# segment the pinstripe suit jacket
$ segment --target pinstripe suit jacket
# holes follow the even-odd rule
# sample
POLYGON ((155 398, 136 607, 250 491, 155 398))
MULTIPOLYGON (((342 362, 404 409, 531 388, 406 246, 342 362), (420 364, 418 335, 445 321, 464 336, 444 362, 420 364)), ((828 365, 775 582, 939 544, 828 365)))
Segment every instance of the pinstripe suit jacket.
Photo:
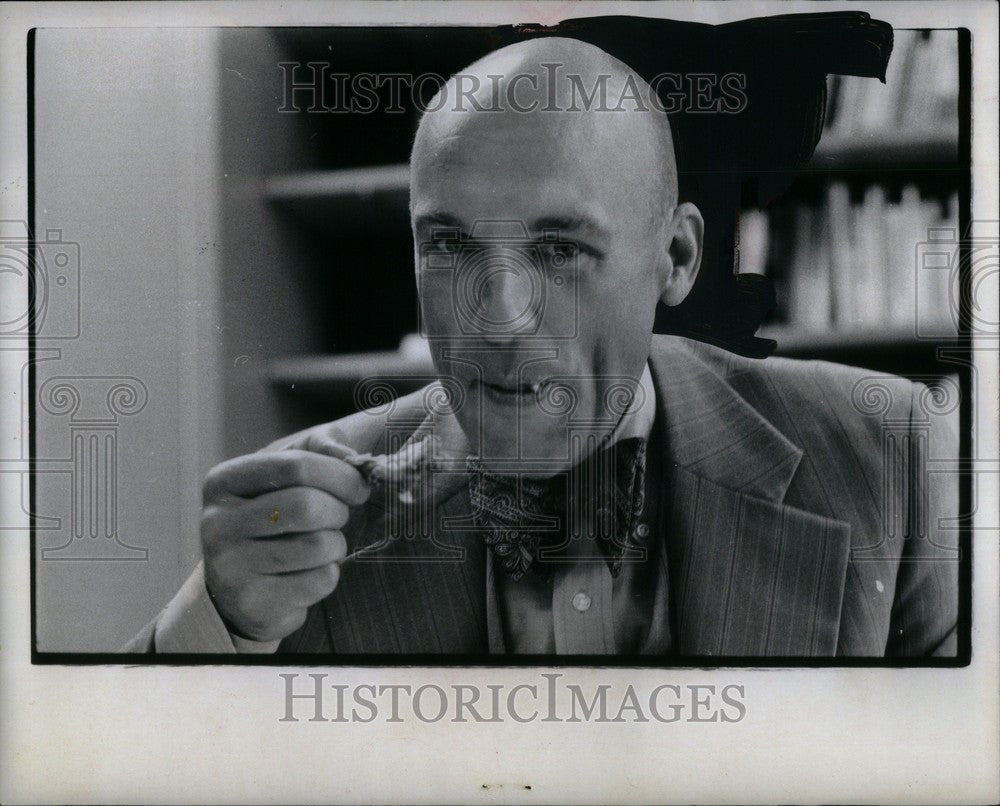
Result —
MULTIPOLYGON (((926 472, 927 461, 957 458, 956 432, 950 418, 929 410, 926 387, 907 380, 822 362, 746 359, 684 338, 656 336, 650 358, 662 443, 648 448, 661 451, 670 516, 659 528, 668 560, 674 649, 684 656, 889 656, 955 655, 958 602, 957 538, 941 521, 958 510, 955 474, 926 472)), ((428 653, 485 654, 489 651, 484 547, 474 533, 463 528, 470 511, 467 486, 461 482, 431 510, 434 540, 395 538, 379 553, 379 562, 357 562, 345 571, 335 592, 311 609, 304 626, 283 641, 278 651, 316 653, 428 653)), ((360 451, 381 451, 387 438, 447 425, 426 408, 427 393, 401 397, 387 413, 362 412, 318 428, 360 451)), ((352 516, 348 537, 352 548, 380 541, 399 526, 388 523, 384 506, 371 502, 352 516)), ((133 649, 152 648, 155 624, 133 644, 133 649)), ((278 448, 303 437, 299 433, 272 446, 278 448)))

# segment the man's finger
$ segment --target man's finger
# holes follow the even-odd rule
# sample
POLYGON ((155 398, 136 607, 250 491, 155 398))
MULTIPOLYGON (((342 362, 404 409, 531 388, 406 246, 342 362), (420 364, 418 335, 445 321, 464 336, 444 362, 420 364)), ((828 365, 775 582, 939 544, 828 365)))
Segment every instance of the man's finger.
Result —
POLYGON ((347 544, 344 534, 337 530, 320 530, 320 531, 259 538, 247 541, 248 561, 257 573, 266 574, 286 574, 291 572, 308 570, 343 561, 347 553, 347 544))
POLYGON ((245 501, 238 506, 212 507, 208 512, 208 527, 211 533, 230 536, 235 539, 259 538, 325 530, 341 530, 350 518, 347 505, 336 497, 316 488, 296 487, 267 493, 245 501))
POLYGON ((336 587, 340 577, 340 568, 336 562, 317 568, 284 574, 261 577, 270 588, 275 599, 294 605, 308 607, 329 595, 336 587))
POLYGON ((336 497, 351 506, 358 506, 366 502, 371 492, 362 475, 354 468, 337 458, 312 451, 290 449, 269 453, 259 453, 238 457, 217 466, 207 475, 203 489, 206 503, 222 500, 228 497, 253 498, 272 491, 298 487, 312 487, 336 497))
POLYGON ((333 438, 317 432, 309 434, 303 446, 304 450, 343 460, 346 456, 355 455, 357 451, 337 441, 333 438))

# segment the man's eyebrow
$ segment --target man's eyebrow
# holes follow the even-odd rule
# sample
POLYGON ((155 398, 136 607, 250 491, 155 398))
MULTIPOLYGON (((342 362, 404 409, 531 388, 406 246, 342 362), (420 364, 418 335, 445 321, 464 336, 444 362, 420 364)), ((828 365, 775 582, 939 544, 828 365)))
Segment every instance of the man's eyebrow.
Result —
POLYGON ((587 216, 573 214, 575 215, 561 215, 545 216, 530 222, 529 229, 534 232, 550 229, 556 229, 560 234, 571 232, 589 232, 600 236, 607 235, 607 228, 595 219, 587 216))
POLYGON ((420 227, 432 226, 462 228, 464 223, 449 212, 432 210, 425 213, 421 213, 415 220, 415 226, 420 227))
MULTIPOLYGON (((528 231, 535 233, 553 229, 560 234, 571 233, 591 233, 598 237, 608 235, 607 227, 588 215, 575 214, 557 214, 543 216, 526 223, 528 231)), ((456 216, 444 210, 430 210, 418 215, 415 220, 415 228, 433 227, 452 228, 467 232, 467 224, 456 216)))

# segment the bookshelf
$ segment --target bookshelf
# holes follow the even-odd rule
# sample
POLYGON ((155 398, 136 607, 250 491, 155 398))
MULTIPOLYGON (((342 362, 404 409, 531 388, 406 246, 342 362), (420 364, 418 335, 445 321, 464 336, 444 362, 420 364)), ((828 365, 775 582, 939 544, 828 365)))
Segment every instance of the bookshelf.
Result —
MULTIPOLYGON (((767 210, 746 210, 740 221, 738 270, 770 275, 778 292, 778 307, 759 335, 778 340, 778 355, 831 360, 914 377, 950 372, 937 358, 937 348, 954 343, 956 334, 946 317, 947 271, 918 276, 916 246, 931 228, 958 230, 958 194, 967 178, 961 163, 958 118, 958 37, 955 31, 899 31, 885 86, 871 79, 831 76, 825 130, 812 160, 804 167, 788 192, 767 210), (929 87, 926 97, 919 92, 919 80, 929 87)), ((353 411, 353 389, 359 380, 377 375, 400 394, 419 386, 433 372, 428 353, 406 337, 417 330, 417 306, 408 218, 408 151, 417 116, 407 114, 362 116, 286 115, 269 139, 281 139, 287 158, 277 162, 263 145, 257 156, 256 215, 276 235, 275 272, 296 289, 297 313, 284 316, 286 339, 261 353, 254 377, 267 396, 276 434, 353 411), (358 164, 360 153, 370 157, 370 164, 358 164)), ((432 34, 449 40, 444 55, 428 56, 427 35, 399 30, 384 34, 400 41, 398 60, 420 58, 422 67, 446 76, 487 49, 481 41, 465 42, 456 31, 432 34)), ((321 30, 271 32, 271 52, 299 63, 326 58, 328 38, 321 30)), ((343 70, 393 70, 394 64, 374 64, 371 48, 340 47, 343 70)), ((271 73, 261 84, 273 99, 281 92, 281 78, 262 60, 271 73)))
POLYGON ((828 106, 823 135, 813 157, 787 194, 767 210, 744 210, 740 222, 739 270, 769 275, 777 286, 778 306, 761 335, 778 340, 780 354, 802 358, 820 358, 911 376, 947 373, 955 367, 938 360, 938 348, 957 343, 955 313, 959 292, 957 236, 960 231, 960 193, 969 178, 960 158, 958 31, 933 31, 898 31, 885 85, 852 77, 831 76, 828 85, 828 106), (942 256, 935 262, 926 259, 931 251, 942 256))
MULTIPOLYGON (((399 351, 372 351, 352 354, 294 356, 275 359, 269 363, 267 373, 269 383, 280 392, 312 403, 346 410, 350 410, 356 385, 367 378, 378 377, 399 396, 423 387, 433 376, 434 369, 429 355, 409 354, 399 351)), ((939 337, 915 339, 909 331, 859 331, 847 334, 831 333, 813 333, 780 326, 765 329, 761 335, 776 339, 781 347, 776 354, 792 358, 834 360, 883 372, 908 376, 943 375, 955 371, 955 364, 939 359, 938 348, 953 345, 955 340, 939 337)))

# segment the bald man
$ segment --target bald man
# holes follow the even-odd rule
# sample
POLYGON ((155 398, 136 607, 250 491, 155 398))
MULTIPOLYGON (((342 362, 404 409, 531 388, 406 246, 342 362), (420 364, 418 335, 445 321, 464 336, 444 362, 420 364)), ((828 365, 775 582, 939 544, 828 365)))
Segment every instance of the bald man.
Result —
POLYGON ((205 480, 201 564, 167 608, 127 647, 127 651, 368 654, 538 654, 679 657, 955 655, 958 597, 955 537, 939 527, 956 500, 951 480, 925 474, 901 446, 920 433, 937 459, 951 456, 953 434, 921 406, 926 389, 903 379, 879 378, 882 408, 864 407, 869 373, 822 363, 743 359, 681 338, 651 336, 656 304, 678 305, 698 276, 705 233, 700 210, 679 198, 669 119, 653 105, 624 102, 652 91, 623 64, 592 45, 546 37, 496 51, 450 80, 419 125, 411 160, 411 218, 422 317, 439 379, 418 393, 300 434, 216 467, 205 480), (606 92, 601 111, 582 103, 580 89, 606 92))

